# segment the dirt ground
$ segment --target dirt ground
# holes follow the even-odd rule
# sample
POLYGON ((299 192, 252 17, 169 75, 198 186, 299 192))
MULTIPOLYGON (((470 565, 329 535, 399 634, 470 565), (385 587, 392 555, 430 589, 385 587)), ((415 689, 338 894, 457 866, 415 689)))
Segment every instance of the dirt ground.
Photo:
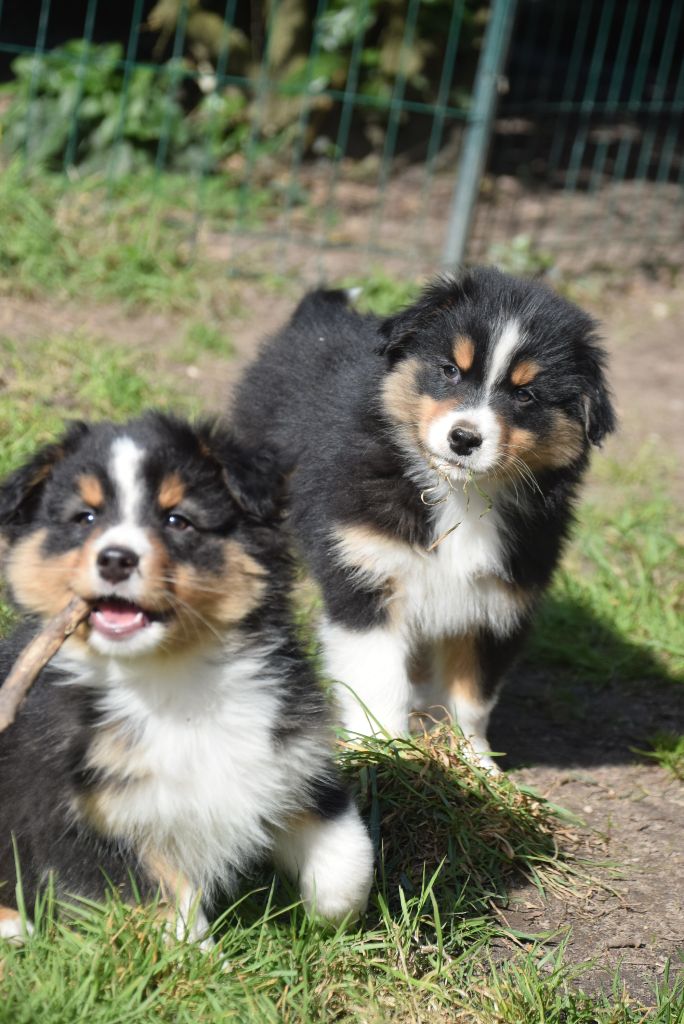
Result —
MULTIPOLYGON (((610 858, 617 871, 598 868, 596 884, 573 901, 541 896, 533 886, 516 889, 504 917, 513 928, 526 933, 555 933, 554 943, 567 936, 570 962, 592 961, 594 966, 581 983, 606 990, 618 965, 626 991, 648 1005, 655 981, 662 979, 667 957, 681 967, 684 939, 684 787, 663 770, 640 760, 631 751, 660 729, 684 732, 683 690, 654 679, 645 679, 637 686, 577 686, 559 702, 551 676, 520 671, 507 688, 493 719, 493 748, 507 752, 506 766, 522 781, 579 816, 584 823, 577 827, 577 853, 595 861, 610 858)), ((621 425, 620 433, 606 445, 607 454, 627 461, 647 442, 672 462, 672 492, 684 498, 684 291, 640 278, 627 288, 598 291, 586 304, 601 320, 611 359, 611 374, 621 425)), ((182 338, 182 325, 174 315, 124 313, 120 308, 9 298, 0 306, 0 333, 24 341, 77 330, 91 338, 128 343, 162 370, 179 372, 174 350, 182 338)), ((237 353, 231 362, 208 355, 183 369, 188 385, 208 410, 222 410, 235 378, 261 338, 284 320, 297 298, 297 288, 283 294, 261 293, 257 283, 234 281, 243 313, 227 326, 237 353)))

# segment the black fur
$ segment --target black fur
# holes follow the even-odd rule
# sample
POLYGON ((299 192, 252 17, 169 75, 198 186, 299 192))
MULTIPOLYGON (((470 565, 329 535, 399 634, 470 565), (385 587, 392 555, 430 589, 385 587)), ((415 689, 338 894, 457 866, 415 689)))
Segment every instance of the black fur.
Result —
MULTIPOLYGON (((409 359, 416 368, 416 394, 467 410, 485 401, 504 428, 528 431, 543 444, 561 416, 577 448, 534 470, 534 485, 523 483, 524 501, 514 500, 512 489, 502 486, 494 500, 504 551, 500 577, 526 597, 530 610, 553 574, 570 527, 577 489, 587 465, 590 445, 598 445, 616 424, 605 376, 605 359, 592 318, 541 284, 516 279, 492 269, 477 268, 456 279, 437 279, 410 307, 384 319, 359 313, 336 292, 320 291, 307 294, 284 329, 266 344, 238 387, 233 422, 242 439, 254 446, 264 443, 277 449, 283 471, 289 473, 290 521, 298 553, 321 586, 329 620, 359 632, 386 623, 396 606, 388 602, 384 585, 366 580, 336 556, 335 539, 341 526, 364 525, 393 540, 426 551, 434 540, 434 515, 421 496, 429 480, 420 478, 420 453, 408 450, 382 396, 386 383, 409 359), (533 400, 504 379, 491 393, 485 389, 486 371, 503 322, 518 322, 524 341, 519 354, 542 369, 532 386, 533 400), (439 368, 448 365, 454 371, 454 340, 461 335, 471 339, 475 351, 471 368, 448 381, 439 368)), ((529 613, 508 636, 493 642, 484 624, 473 623, 484 674, 483 693, 491 695, 528 628, 529 613)))
MULTIPOLYGON (((291 563, 283 544, 281 478, 271 455, 246 449, 224 427, 208 422, 193 426, 177 418, 153 412, 124 425, 105 423, 72 425, 59 442, 45 447, 0 485, 0 530, 7 541, 6 564, 27 616, 11 637, 0 643, 0 679, 4 679, 19 653, 50 613, 31 606, 15 566, 24 541, 39 537, 47 587, 54 589, 55 559, 83 549, 119 522, 125 498, 110 475, 112 443, 128 437, 146 454, 138 467, 137 484, 145 498, 138 514, 139 528, 165 552, 170 582, 172 569, 190 567, 210 582, 209 596, 232 566, 223 546, 232 541, 258 565, 261 590, 230 622, 215 618, 205 641, 206 661, 200 647, 193 663, 197 676, 188 680, 199 712, 205 698, 203 673, 216 684, 215 669, 256 658, 261 676, 271 679, 277 708, 269 740, 274 771, 289 772, 293 758, 309 762, 303 775, 301 765, 291 771, 291 788, 281 821, 271 805, 266 811, 269 829, 287 828, 292 816, 306 814, 332 821, 351 808, 330 754, 327 705, 301 648, 290 613, 291 563), (192 528, 170 529, 155 498, 167 474, 176 473, 186 488, 178 512, 192 518, 192 528), (106 501, 93 511, 93 523, 84 523, 78 483, 84 473, 99 480, 106 501)), ((29 908, 49 877, 54 875, 57 894, 100 898, 111 884, 126 897, 152 895, 160 881, 146 862, 139 832, 105 827, 84 808, 108 786, 127 788, 125 759, 116 770, 92 754, 112 720, 102 698, 119 684, 108 668, 118 660, 116 650, 104 657, 91 647, 92 624, 84 634, 68 641, 57 659, 41 672, 12 726, 0 736, 0 904, 15 904, 15 847, 19 857, 25 898, 29 908)), ((207 899, 213 885, 226 889, 267 852, 261 845, 233 864, 228 856, 216 879, 203 880, 207 899)), ((174 652, 160 654, 160 669, 135 655, 124 656, 121 664, 140 664, 141 694, 173 670, 174 652)), ((63 577, 63 595, 54 598, 64 606, 79 584, 75 575, 63 577)), ((138 741, 136 721, 129 721, 120 738, 133 752, 138 741)), ((178 657, 194 651, 199 642, 192 631, 179 642, 178 657)), ((243 685, 246 702, 256 683, 246 667, 243 685)), ((144 838, 148 846, 157 842, 154 832, 144 838)), ((239 769, 249 777, 251 765, 239 769)))

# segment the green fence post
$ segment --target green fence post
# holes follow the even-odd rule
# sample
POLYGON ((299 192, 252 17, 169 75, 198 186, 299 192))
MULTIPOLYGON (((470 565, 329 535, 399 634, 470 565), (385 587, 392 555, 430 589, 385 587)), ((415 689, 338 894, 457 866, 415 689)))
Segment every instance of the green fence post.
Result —
POLYGON ((464 145, 458 168, 456 187, 453 196, 442 260, 444 268, 451 268, 463 260, 465 253, 481 178, 489 144, 497 95, 498 80, 503 71, 518 0, 493 0, 490 19, 486 31, 476 76, 472 106, 468 119, 464 145))

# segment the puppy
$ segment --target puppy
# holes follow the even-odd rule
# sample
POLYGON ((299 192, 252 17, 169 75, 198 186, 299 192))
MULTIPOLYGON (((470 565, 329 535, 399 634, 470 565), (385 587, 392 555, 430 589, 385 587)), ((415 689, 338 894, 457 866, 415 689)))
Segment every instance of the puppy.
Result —
MULTIPOLYGON (((78 594, 92 604, 92 612, 37 680, 13 725, 0 736, 0 900, 11 904, 15 886, 15 844, 27 906, 51 875, 58 894, 99 899, 112 884, 126 897, 161 894, 178 911, 178 932, 202 938, 215 894, 234 894, 241 875, 268 857, 298 881, 306 908, 335 921, 364 910, 372 878, 372 851, 368 835, 332 764, 330 725, 324 701, 296 639, 288 608, 291 569, 282 548, 272 463, 241 449, 220 426, 190 424, 153 412, 125 425, 75 423, 58 443, 44 448, 0 486, 0 528, 6 542, 5 573, 14 599, 30 617, 0 649, 2 679, 32 632, 78 594)), ((21 924, 15 909, 0 910, 0 936, 20 936, 21 924)))
POLYGON ((447 708, 484 764, 492 766, 485 731, 502 677, 522 644, 535 607, 558 562, 590 451, 615 425, 604 373, 605 358, 591 317, 540 284, 513 278, 493 269, 482 268, 431 283, 413 306, 384 320, 351 309, 344 291, 317 291, 305 298, 284 330, 266 345, 238 388, 234 417, 237 430, 251 444, 274 444, 290 477, 291 522, 299 554, 321 586, 325 607, 321 636, 325 670, 336 681, 344 725, 352 732, 406 732, 410 708, 447 708))

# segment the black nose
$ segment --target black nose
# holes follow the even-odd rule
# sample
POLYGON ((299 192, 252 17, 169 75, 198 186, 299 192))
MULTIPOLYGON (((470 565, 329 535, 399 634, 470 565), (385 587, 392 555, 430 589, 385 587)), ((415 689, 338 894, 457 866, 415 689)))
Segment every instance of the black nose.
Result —
POLYGON ((117 547, 109 547, 102 550, 97 557, 97 565, 100 575, 109 582, 114 583, 120 582, 129 578, 139 562, 139 557, 136 553, 129 549, 117 547))
POLYGON ((482 437, 473 431, 462 428, 455 427, 451 431, 448 438, 451 449, 457 454, 463 456, 467 456, 476 448, 482 444, 482 437))

